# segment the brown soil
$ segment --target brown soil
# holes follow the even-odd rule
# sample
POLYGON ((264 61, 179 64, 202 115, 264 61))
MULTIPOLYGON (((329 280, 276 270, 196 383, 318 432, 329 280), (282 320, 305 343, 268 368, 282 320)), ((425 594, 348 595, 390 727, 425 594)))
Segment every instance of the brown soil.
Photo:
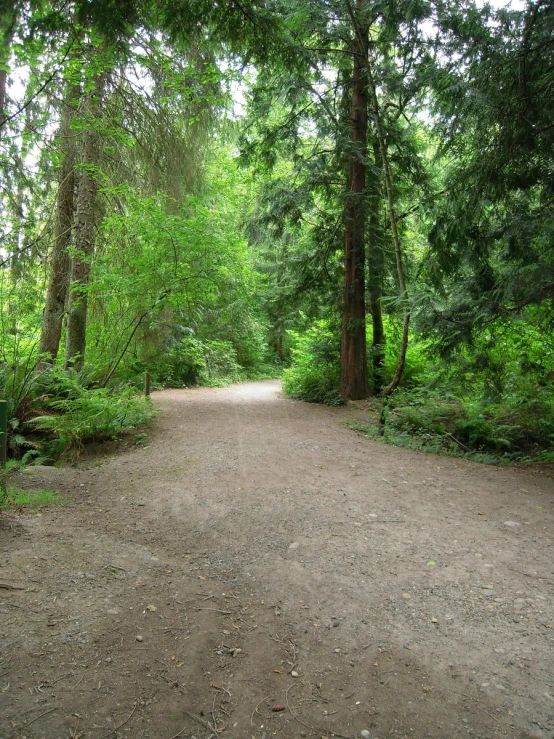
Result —
POLYGON ((20 486, 58 489, 69 502, 67 506, 5 514, 0 518, 0 737, 171 739, 177 737, 252 739, 299 737, 549 737, 554 737, 554 638, 552 538, 554 487, 549 476, 417 453, 372 442, 342 427, 344 420, 361 415, 359 408, 331 409, 283 399, 274 381, 216 389, 172 390, 154 394, 162 411, 146 446, 136 446, 87 468, 35 468, 21 477, 20 486))

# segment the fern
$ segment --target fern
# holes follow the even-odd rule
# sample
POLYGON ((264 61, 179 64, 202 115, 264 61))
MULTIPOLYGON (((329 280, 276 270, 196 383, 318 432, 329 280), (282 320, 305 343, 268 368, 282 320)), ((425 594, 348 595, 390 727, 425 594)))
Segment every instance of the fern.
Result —
POLYGON ((50 446, 59 453, 71 448, 81 448, 86 441, 118 438, 124 431, 149 423, 152 418, 154 411, 149 401, 132 395, 128 390, 118 392, 105 388, 88 390, 75 387, 71 397, 49 401, 48 407, 58 413, 47 414, 35 417, 31 422, 36 428, 50 433, 54 438, 50 446))

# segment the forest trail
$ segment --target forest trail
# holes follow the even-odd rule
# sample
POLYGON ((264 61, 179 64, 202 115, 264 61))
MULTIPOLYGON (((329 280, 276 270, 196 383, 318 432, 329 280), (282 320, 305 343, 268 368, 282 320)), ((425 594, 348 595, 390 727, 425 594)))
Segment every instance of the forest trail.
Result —
POLYGON ((20 477, 22 486, 61 490, 69 505, 0 517, 0 737, 173 739, 177 737, 255 739, 306 737, 431 737, 435 739, 554 736, 553 481, 547 476, 424 454, 372 442, 341 426, 357 408, 326 408, 281 398, 278 383, 269 381, 215 389, 166 390, 153 396, 162 411, 145 446, 136 446, 87 468, 35 468, 20 477))

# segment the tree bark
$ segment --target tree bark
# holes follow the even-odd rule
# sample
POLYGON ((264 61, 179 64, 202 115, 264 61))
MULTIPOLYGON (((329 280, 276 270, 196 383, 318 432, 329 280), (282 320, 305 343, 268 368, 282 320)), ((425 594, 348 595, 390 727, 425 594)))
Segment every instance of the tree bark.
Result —
POLYGON ((410 311, 408 304, 408 293, 406 284, 402 249, 398 230, 397 219, 394 204, 394 196, 388 156, 386 139, 381 120, 378 97, 369 56, 365 53, 366 68, 373 109, 375 126, 381 157, 386 189, 388 210, 395 251, 398 278, 401 297, 405 304, 402 334, 399 356, 393 378, 389 384, 383 391, 383 396, 388 397, 398 386, 401 380, 405 365, 409 336, 410 311))
POLYGON ((19 160, 17 166, 17 189, 15 199, 13 217, 13 241, 12 250, 10 256, 10 273, 12 284, 16 284, 21 274, 20 261, 23 249, 22 236, 24 217, 24 211, 23 207, 24 199, 24 179, 23 162, 19 160))
POLYGON ((371 181, 367 200, 369 209, 368 268, 369 266, 368 291, 373 333, 371 353, 373 389, 374 394, 380 394, 384 383, 384 369, 386 336, 384 331, 381 300, 382 296, 384 268, 384 256, 383 247, 384 235, 380 220, 380 208, 382 200, 382 168, 380 164, 380 154, 378 145, 375 141, 373 145, 374 159, 374 172, 371 177, 371 181))
POLYGON ((57 196, 54 242, 50 260, 48 285, 44 310, 39 352, 45 357, 45 361, 55 362, 58 353, 69 284, 69 276, 70 258, 68 249, 71 239, 71 234, 74 212, 74 195, 76 178, 75 171, 75 149, 72 137, 71 124, 80 91, 77 85, 69 84, 63 104, 59 136, 61 150, 64 155, 58 178, 59 182, 57 196))
POLYGON ((99 162, 100 147, 99 136, 92 124, 94 120, 99 114, 105 79, 105 73, 99 73, 96 78, 92 96, 85 103, 85 114, 89 120, 89 126, 83 133, 83 148, 82 169, 79 182, 74 232, 74 254, 71 265, 66 344, 66 366, 70 365, 79 371, 83 367, 86 347, 87 293, 91 262, 94 250, 95 234, 95 210, 97 190, 96 169, 99 162))
POLYGON ((3 122, 6 116, 5 109, 6 90, 8 75, 8 66, 11 50, 11 44, 15 30, 20 9, 20 3, 16 3, 10 8, 0 10, 0 25, 1 29, 0 48, 0 140, 3 132, 3 122))
POLYGON ((346 7, 354 27, 358 42, 359 54, 363 61, 367 78, 373 111, 375 128, 381 157, 386 188, 387 203, 394 243, 398 277, 401 296, 405 303, 402 337, 399 357, 392 382, 383 390, 384 397, 390 395, 400 383, 404 369, 409 337, 410 312, 408 304, 408 294, 406 285, 402 250, 397 225, 397 219, 394 207, 394 197, 385 134, 382 125, 376 86, 369 54, 369 43, 368 34, 363 34, 356 20, 354 10, 350 0, 345 0, 346 7))
POLYGON ((2 123, 5 117, 4 107, 5 103, 5 95, 7 80, 7 69, 3 67, 4 68, 0 68, 0 139, 1 139, 3 131, 2 123))
MULTIPOLYGON (((351 122, 352 152, 349 165, 347 189, 344 256, 345 274, 341 351, 341 396, 346 401, 366 398, 369 393, 365 316, 365 201, 367 138, 367 111, 368 97, 367 84, 358 53, 354 57, 352 85, 351 122)), ((368 41, 368 30, 363 31, 358 27, 356 31, 359 39, 367 45, 368 41)), ((359 8, 362 0, 358 1, 359 8)))

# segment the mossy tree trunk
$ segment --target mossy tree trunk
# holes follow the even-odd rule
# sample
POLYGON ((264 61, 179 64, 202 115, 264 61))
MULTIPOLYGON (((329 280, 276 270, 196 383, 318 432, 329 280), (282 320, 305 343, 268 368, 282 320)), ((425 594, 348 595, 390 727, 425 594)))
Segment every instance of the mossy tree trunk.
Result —
POLYGON ((384 370, 386 337, 384 328, 381 301, 383 293, 384 258, 384 235, 380 215, 382 196, 382 168, 380 162, 379 145, 375 142, 373 146, 374 169, 368 189, 369 228, 368 247, 368 293, 373 332, 371 353, 373 390, 374 394, 380 394, 384 383, 384 370))
POLYGON ((95 118, 99 117, 101 109, 101 101, 106 77, 105 73, 98 73, 96 77, 93 92, 85 104, 84 112, 89 124, 83 133, 83 151, 79 181, 74 230, 74 254, 71 264, 66 344, 66 365, 70 365, 79 370, 83 368, 86 346, 86 328, 88 303, 87 290, 95 240, 97 181, 97 170, 100 154, 100 137, 94 126, 95 118))
POLYGON ((75 148, 71 125, 80 90, 78 85, 69 83, 63 105, 59 136, 60 147, 62 152, 62 162, 59 173, 53 248, 50 256, 48 285, 45 303, 39 349, 46 361, 54 362, 58 354, 69 284, 69 276, 70 258, 68 249, 70 245, 74 212, 74 199, 76 178, 75 171, 75 148))

